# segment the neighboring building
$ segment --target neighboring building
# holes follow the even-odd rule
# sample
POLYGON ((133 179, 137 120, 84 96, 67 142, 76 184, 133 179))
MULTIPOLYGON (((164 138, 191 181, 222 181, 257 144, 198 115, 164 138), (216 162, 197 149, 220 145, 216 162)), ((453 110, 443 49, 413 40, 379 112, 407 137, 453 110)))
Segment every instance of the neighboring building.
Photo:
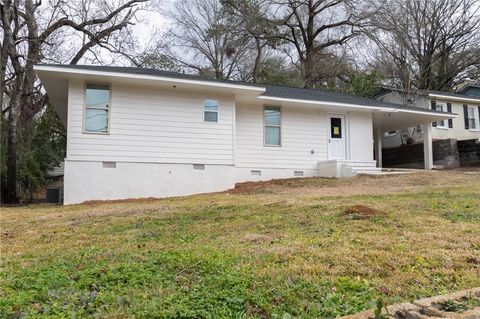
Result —
POLYGON ((472 97, 476 97, 480 98, 480 83, 476 83, 478 84, 466 84, 460 88, 457 92, 457 93, 468 96, 472 97))
MULTIPOLYGON (((309 176, 344 177, 367 171, 376 171, 374 157, 374 138, 377 152, 382 147, 378 136, 388 131, 423 124, 427 135, 431 132, 431 122, 446 120, 455 116, 445 110, 406 108, 397 105, 340 93, 294 88, 250 84, 241 82, 209 80, 190 75, 135 68, 57 65, 37 65, 35 69, 67 131, 67 148, 64 169, 64 204, 71 204, 95 200, 177 196, 226 190, 232 188, 238 182, 309 176)), ((425 167, 429 170, 433 166, 431 143, 425 143, 425 167)), ((381 167, 381 156, 376 157, 381 167)))
MULTIPOLYGON (((480 96, 476 96, 477 92, 475 86, 467 85, 462 90, 463 94, 433 91, 419 91, 407 94, 401 91, 387 88, 383 88, 377 95, 378 100, 391 103, 407 104, 413 107, 420 108, 451 112, 460 115, 457 117, 432 123, 432 138, 435 140, 448 139, 450 138, 460 140, 476 139, 480 138, 480 96)), ((403 144, 418 143, 423 141, 423 130, 421 126, 417 126, 384 133, 383 144, 384 148, 388 148, 397 147, 403 144)))

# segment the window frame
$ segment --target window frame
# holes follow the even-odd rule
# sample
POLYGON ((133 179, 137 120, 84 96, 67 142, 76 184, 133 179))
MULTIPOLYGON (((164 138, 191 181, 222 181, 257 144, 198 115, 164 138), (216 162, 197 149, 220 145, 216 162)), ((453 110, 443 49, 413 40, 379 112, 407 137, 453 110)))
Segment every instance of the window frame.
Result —
POLYGON ((84 82, 84 90, 83 95, 84 93, 83 110, 82 132, 83 134, 106 135, 110 135, 111 118, 112 94, 112 87, 111 83, 99 82, 93 82, 87 81, 89 82, 84 82), (108 87, 109 93, 109 98, 107 112, 107 132, 92 131, 86 130, 86 119, 87 109, 98 109, 103 110, 103 108, 87 107, 87 85, 103 85, 108 87))
POLYGON ((203 122, 206 123, 219 123, 220 119, 219 117, 220 109, 220 105, 219 100, 215 99, 205 98, 203 100, 203 122), (206 110, 205 107, 207 101, 215 101, 217 106, 217 110, 216 111, 206 110), (217 115, 216 121, 207 121, 205 115, 206 112, 216 113, 217 115))
POLYGON ((278 105, 264 105, 262 109, 263 115, 263 143, 264 147, 282 147, 282 124, 283 120, 282 113, 282 107, 278 105), (280 120, 280 124, 278 125, 267 125, 266 121, 265 112, 266 108, 278 108, 280 120), (266 128, 269 127, 278 127, 279 129, 279 144, 267 144, 266 141, 266 128))
MULTIPOLYGON (((444 119, 446 120, 437 121, 436 124, 437 124, 436 128, 445 129, 449 129, 448 123, 448 119, 444 119), (439 124, 442 123, 443 123, 443 125, 439 124)), ((445 103, 439 103, 437 102, 435 106, 435 109, 436 111, 447 112, 447 104, 445 103)))
MULTIPOLYGON (((476 131, 474 132, 480 131, 480 116, 479 111, 477 106, 473 106, 467 105, 467 115, 469 115, 468 113, 471 108, 473 111, 473 121, 474 119, 475 124, 475 128, 471 128, 470 123, 469 124, 469 130, 472 131, 476 131)), ((468 117, 468 120, 472 119, 472 118, 468 117)))

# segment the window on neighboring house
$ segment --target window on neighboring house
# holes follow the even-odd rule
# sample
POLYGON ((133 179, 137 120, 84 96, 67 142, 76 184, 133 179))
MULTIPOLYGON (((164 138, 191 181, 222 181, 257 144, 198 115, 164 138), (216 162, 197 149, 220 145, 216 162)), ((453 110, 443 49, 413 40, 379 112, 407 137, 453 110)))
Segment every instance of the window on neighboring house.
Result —
POLYGON ((85 107, 84 130, 85 132, 96 133, 108 133, 109 129, 109 119, 110 97, 110 89, 109 85, 91 84, 86 84, 85 101, 85 107))
POLYGON ((473 129, 476 130, 480 129, 479 111, 478 107, 476 107, 468 106, 467 110, 468 118, 468 124, 469 129, 473 129))
POLYGON ((270 106, 266 106, 264 109, 264 144, 267 146, 281 146, 281 112, 280 107, 270 106))
POLYGON ((207 122, 218 122, 219 104, 217 100, 214 100, 206 99, 203 104, 204 110, 204 121, 207 122))
MULTIPOLYGON (((444 128, 448 128, 448 120, 442 120, 437 122, 437 127, 444 128)), ((438 111, 447 112, 447 108, 445 104, 441 104, 437 103, 436 106, 436 110, 438 111)))

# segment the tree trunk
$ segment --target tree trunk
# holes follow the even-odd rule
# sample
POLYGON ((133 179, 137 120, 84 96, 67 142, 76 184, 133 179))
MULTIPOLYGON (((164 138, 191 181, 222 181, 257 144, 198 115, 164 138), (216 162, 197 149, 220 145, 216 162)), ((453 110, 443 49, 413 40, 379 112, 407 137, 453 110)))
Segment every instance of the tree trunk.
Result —
POLYGON ((19 96, 12 96, 12 100, 10 102, 10 108, 8 112, 8 130, 7 153, 7 171, 5 199, 3 200, 7 203, 15 203, 18 201, 17 192, 16 174, 17 156, 17 122, 16 115, 17 105, 19 100, 19 96))
POLYGON ((256 45, 257 53, 254 64, 252 79, 253 83, 257 83, 258 81, 259 73, 260 69, 260 65, 262 57, 262 46, 261 39, 257 37, 255 37, 255 41, 256 45))
POLYGON ((305 59, 301 59, 301 64, 304 82, 304 88, 313 88, 316 82, 314 71, 314 65, 312 56, 308 53, 307 52, 305 59))

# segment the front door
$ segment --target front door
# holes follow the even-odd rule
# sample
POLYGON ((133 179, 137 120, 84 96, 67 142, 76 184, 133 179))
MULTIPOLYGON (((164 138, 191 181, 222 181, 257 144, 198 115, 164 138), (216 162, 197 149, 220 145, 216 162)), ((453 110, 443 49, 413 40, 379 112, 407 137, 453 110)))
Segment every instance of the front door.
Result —
POLYGON ((328 157, 330 160, 337 159, 341 160, 346 158, 346 148, 345 125, 345 115, 329 114, 329 122, 328 147, 328 157))

